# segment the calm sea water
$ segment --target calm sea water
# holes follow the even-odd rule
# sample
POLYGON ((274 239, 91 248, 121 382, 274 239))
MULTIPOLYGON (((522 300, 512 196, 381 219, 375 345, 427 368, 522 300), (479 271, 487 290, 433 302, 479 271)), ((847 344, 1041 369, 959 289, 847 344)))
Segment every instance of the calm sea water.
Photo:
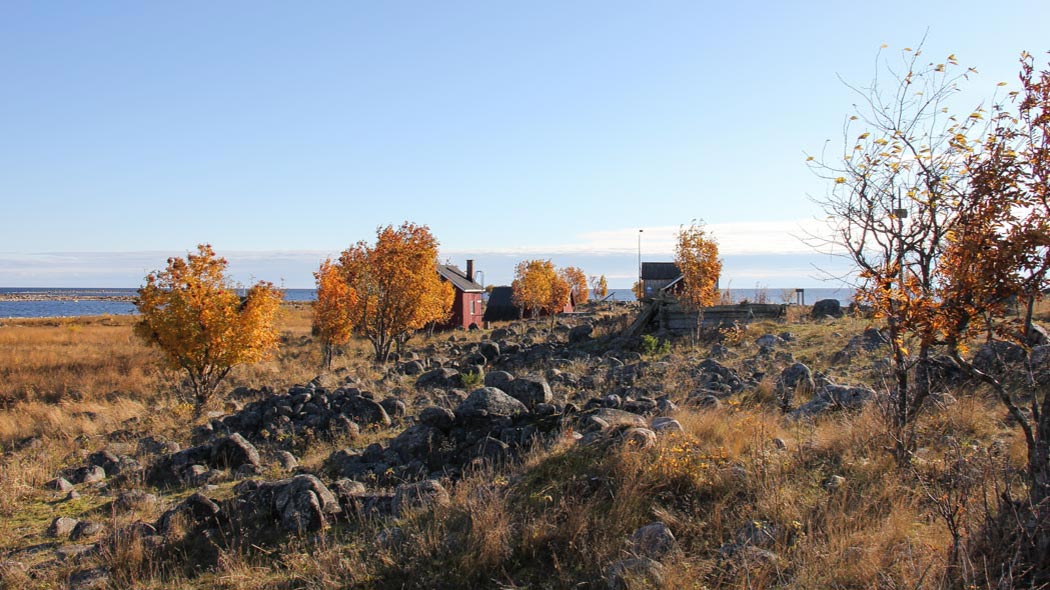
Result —
MULTIPOLYGON (((133 288, 71 289, 67 288, 0 288, 0 295, 11 294, 38 296, 62 297, 58 299, 0 301, 0 318, 64 317, 102 315, 126 315, 135 313, 134 305, 129 301, 109 299, 89 299, 93 297, 133 297, 137 290, 133 288)), ((763 299, 768 303, 795 302, 795 291, 772 288, 764 290, 746 289, 729 289, 733 302, 749 301, 757 302, 763 299)), ((805 290, 805 303, 811 304, 820 299, 837 299, 845 305, 849 303, 852 293, 850 289, 829 289, 816 288, 805 290)), ((285 289, 285 301, 312 301, 315 297, 315 289, 285 289)), ((610 299, 618 301, 633 301, 634 297, 630 289, 612 289, 610 299)))

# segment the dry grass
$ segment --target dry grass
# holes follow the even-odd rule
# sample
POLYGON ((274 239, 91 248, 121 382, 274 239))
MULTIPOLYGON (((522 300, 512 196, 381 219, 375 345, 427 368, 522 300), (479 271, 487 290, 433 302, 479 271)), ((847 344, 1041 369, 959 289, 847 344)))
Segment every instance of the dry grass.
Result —
MULTIPOLYGON (((637 528, 659 519, 671 526, 681 551, 666 560, 662 588, 947 588, 952 536, 939 511, 948 503, 961 504, 964 540, 977 536, 1002 481, 1016 486, 1025 444, 1004 422, 997 402, 980 391, 955 391, 957 402, 929 408, 916 425, 918 449, 911 468, 896 466, 883 417, 876 408, 830 415, 815 422, 793 421, 778 412, 770 373, 765 379, 718 409, 678 411, 684 434, 660 436, 654 448, 636 448, 613 441, 591 446, 576 445, 570 433, 526 455, 519 464, 478 470, 452 486, 450 506, 413 512, 391 521, 352 521, 315 536, 254 545, 244 539, 221 548, 217 567, 201 573, 177 559, 157 562, 133 542, 115 546, 98 562, 112 568, 117 586, 149 588, 400 588, 468 588, 529 589, 602 587, 606 566, 629 555, 626 537, 637 528), (771 533, 758 545, 770 555, 734 547, 756 526, 771 533), (960 464, 971 481, 990 483, 962 486, 960 464), (402 542, 382 542, 398 526, 402 542)), ((0 416, 0 441, 7 446, 27 435, 41 436, 39 445, 7 452, 0 463, 0 550, 40 543, 46 523, 56 515, 101 515, 110 498, 86 489, 82 500, 62 503, 40 486, 64 466, 81 463, 85 454, 106 444, 100 435, 122 428, 186 441, 189 415, 173 391, 172 378, 152 368, 157 355, 130 337, 130 318, 10 322, 0 329, 0 347, 12 359, 0 392, 12 400, 0 416)), ((795 318, 783 323, 763 322, 730 334, 735 364, 756 352, 755 337, 791 330, 793 357, 846 383, 870 383, 867 356, 848 366, 831 366, 830 357, 868 324, 855 317, 814 324, 795 318)), ((282 346, 274 360, 234 371, 229 384, 280 388, 314 378, 321 356, 311 340, 308 312, 292 307, 282 318, 282 346)), ((693 368, 707 350, 700 346, 679 346, 647 383, 679 400, 689 393, 693 368)), ((358 341, 336 360, 336 367, 381 394, 398 385, 371 364, 369 344, 358 341)), ((396 430, 312 445, 301 454, 301 465, 316 470, 333 448, 383 440, 396 430)), ((14 570, 1 575, 22 586, 61 584, 71 565, 32 579, 14 570)), ((442 334, 411 342, 417 350, 449 338, 442 334)), ((455 332, 456 339, 478 340, 480 332, 455 332)), ((208 494, 218 498, 232 493, 226 484, 208 494)), ((170 503, 193 490, 183 490, 165 499, 170 503)), ((588 365, 582 361, 570 365, 575 374, 588 365)), ((601 386, 605 369, 593 376, 601 386)), ((134 516, 155 519, 155 511, 134 516)))

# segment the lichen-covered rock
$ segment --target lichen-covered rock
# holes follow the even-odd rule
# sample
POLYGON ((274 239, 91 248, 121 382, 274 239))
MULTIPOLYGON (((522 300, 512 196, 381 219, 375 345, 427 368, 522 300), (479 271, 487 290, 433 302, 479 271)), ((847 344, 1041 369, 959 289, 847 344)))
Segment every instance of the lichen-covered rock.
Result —
POLYGON ((50 537, 61 538, 68 538, 79 522, 77 519, 69 517, 56 517, 50 524, 45 534, 50 537))
POLYGON ((628 550, 633 554, 640 557, 647 557, 658 560, 678 549, 677 542, 670 528, 664 522, 653 522, 638 529, 628 538, 628 550))
POLYGON ((236 469, 244 465, 259 467, 261 463, 258 450, 238 432, 217 441, 211 448, 209 464, 214 467, 232 469, 236 469))
POLYGON ((430 406, 421 411, 418 418, 420 423, 442 430, 447 430, 451 428, 454 423, 456 416, 450 409, 434 406, 430 406))
POLYGON ((538 377, 526 377, 516 378, 510 385, 509 395, 520 401, 527 407, 534 407, 538 404, 543 403, 550 403, 553 399, 553 394, 550 385, 546 379, 538 377))
POLYGON ((484 387, 475 390, 456 408, 455 413, 458 418, 466 421, 496 417, 512 417, 527 414, 529 410, 521 401, 494 387, 484 387))

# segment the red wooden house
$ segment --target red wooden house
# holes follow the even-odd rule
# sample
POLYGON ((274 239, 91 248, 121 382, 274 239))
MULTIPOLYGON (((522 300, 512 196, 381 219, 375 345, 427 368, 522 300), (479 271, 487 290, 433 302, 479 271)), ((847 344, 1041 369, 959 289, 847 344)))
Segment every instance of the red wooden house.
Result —
POLYGON ((466 260, 466 273, 453 265, 438 265, 438 272, 441 278, 451 283, 455 292, 451 318, 445 327, 457 328, 456 327, 468 328, 473 324, 481 327, 484 308, 482 297, 485 288, 473 280, 474 272, 474 260, 466 260))

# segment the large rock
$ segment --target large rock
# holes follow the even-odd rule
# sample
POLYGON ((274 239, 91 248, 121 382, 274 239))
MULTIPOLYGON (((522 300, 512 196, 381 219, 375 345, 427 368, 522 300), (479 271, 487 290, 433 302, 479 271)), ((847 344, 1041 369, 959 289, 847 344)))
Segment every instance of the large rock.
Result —
POLYGON ((430 406, 421 411, 418 418, 420 423, 442 430, 448 430, 453 426, 456 417, 454 413, 449 409, 436 406, 430 406))
POLYGON ((510 395, 524 404, 528 407, 532 408, 541 403, 550 403, 554 397, 550 386, 546 379, 538 377, 521 377, 514 380, 510 385, 510 395))
POLYGON ((664 522, 655 522, 637 529, 628 539, 629 551, 636 556, 660 559, 666 555, 677 550, 677 542, 670 528, 664 522))
POLYGON ((808 366, 802 363, 795 363, 782 371, 777 380, 776 385, 776 389, 782 408, 786 410, 791 407, 794 395, 798 391, 804 393, 812 392, 815 386, 811 371, 808 366))
POLYGON ((313 532, 325 527, 327 515, 340 513, 341 509, 334 495, 318 478, 312 475, 299 475, 275 487, 274 496, 274 508, 280 516, 282 526, 293 533, 313 532))
POLYGON ((493 371, 486 374, 484 380, 484 385, 488 387, 494 387, 503 391, 507 392, 511 390, 510 385, 514 380, 514 376, 510 373, 505 371, 493 371))
POLYGON ((1026 351, 1020 346, 1011 342, 999 341, 994 341, 980 346, 971 361, 975 368, 985 373, 996 375, 1002 374, 1009 366, 1024 362, 1027 356, 1026 351))
POLYGON ((1033 375, 1038 383, 1042 385, 1050 384, 1050 345, 1042 345, 1032 349, 1029 359, 1033 375))
POLYGON ((485 387, 475 390, 456 408, 455 413, 457 417, 463 420, 469 420, 499 417, 514 417, 528 413, 528 408, 519 400, 494 387, 485 387))
POLYGON ((344 413, 348 413, 353 417, 355 421, 367 424, 375 424, 383 426, 390 426, 392 422, 386 410, 382 404, 363 396, 351 396, 342 406, 344 413))
POLYGON ((292 478, 268 482, 246 481, 235 488, 239 496, 233 501, 237 511, 243 516, 252 516, 265 519, 274 519, 287 531, 298 534, 318 531, 326 527, 331 517, 343 511, 337 498, 316 476, 304 474, 292 478))
POLYGON ((590 341, 594 328, 589 324, 583 324, 573 328, 569 331, 568 338, 569 343, 575 344, 590 341))
POLYGON ((811 318, 818 319, 828 317, 840 318, 843 317, 843 313, 840 302, 836 299, 823 299, 815 303, 811 311, 811 318))
POLYGON ((489 363, 496 361, 499 357, 501 352, 500 347, 496 342, 488 341, 482 341, 479 346, 478 351, 485 359, 489 363))
POLYGON ((853 387, 831 384, 827 384, 811 400, 791 413, 795 417, 811 417, 832 410, 839 409, 854 410, 859 409, 874 399, 875 393, 872 389, 864 387, 853 387))
POLYGON ((648 425, 644 417, 627 411, 611 408, 599 408, 581 414, 580 419, 584 430, 602 430, 620 428, 638 428, 647 429, 648 425))
POLYGON ((210 465, 219 468, 236 469, 244 465, 250 465, 258 468, 261 464, 258 450, 239 433, 235 433, 227 437, 220 439, 211 447, 210 465))
POLYGON ((445 388, 458 386, 459 380, 459 373, 452 369, 442 367, 425 372, 416 380, 415 385, 418 388, 445 388))

